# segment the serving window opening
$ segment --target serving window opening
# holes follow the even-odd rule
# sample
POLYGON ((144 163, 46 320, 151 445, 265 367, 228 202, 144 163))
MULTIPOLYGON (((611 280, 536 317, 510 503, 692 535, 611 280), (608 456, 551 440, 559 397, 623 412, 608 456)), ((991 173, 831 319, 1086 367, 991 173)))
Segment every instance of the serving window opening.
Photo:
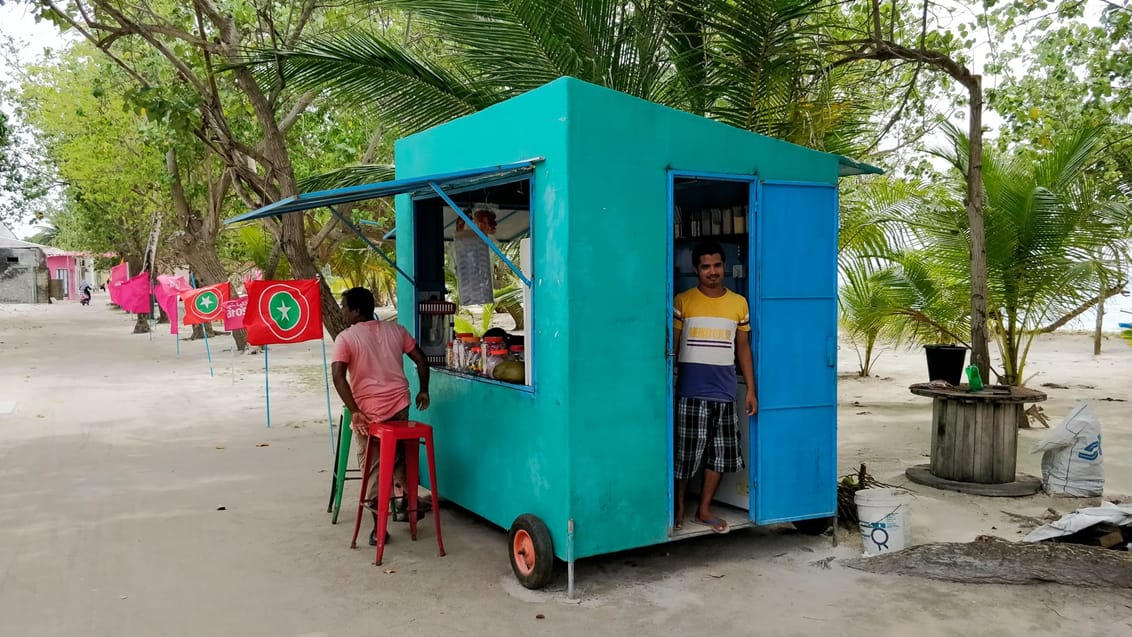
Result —
POLYGON ((529 176, 508 181, 444 192, 445 196, 422 195, 413 200, 416 298, 418 319, 417 340, 434 370, 475 380, 531 388, 531 319, 531 180, 529 176))

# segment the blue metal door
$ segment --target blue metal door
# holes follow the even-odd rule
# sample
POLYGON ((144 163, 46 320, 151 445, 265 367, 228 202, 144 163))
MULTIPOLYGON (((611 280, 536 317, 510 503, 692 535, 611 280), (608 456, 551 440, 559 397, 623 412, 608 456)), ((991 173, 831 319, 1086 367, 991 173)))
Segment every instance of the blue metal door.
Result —
POLYGON ((757 202, 755 243, 758 262, 756 302, 752 308, 757 320, 756 363, 759 409, 755 419, 752 497, 752 518, 760 524, 832 516, 836 506, 836 485, 837 191, 834 185, 787 182, 760 182, 757 202))

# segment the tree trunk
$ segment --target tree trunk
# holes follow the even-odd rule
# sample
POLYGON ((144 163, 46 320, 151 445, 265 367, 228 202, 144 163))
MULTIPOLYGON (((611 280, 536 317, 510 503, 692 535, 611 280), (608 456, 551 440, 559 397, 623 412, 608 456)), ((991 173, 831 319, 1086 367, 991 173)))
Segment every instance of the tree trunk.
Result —
POLYGON ((320 297, 323 322, 332 339, 346 327, 342 318, 339 305, 325 280, 321 278, 307 248, 303 234, 302 216, 298 213, 284 216, 282 227, 281 248, 288 259, 294 278, 319 278, 320 297))
POLYGON ((972 75, 967 87, 969 91, 970 107, 969 150, 967 184, 967 208, 970 239, 971 313, 971 363, 978 368, 982 378, 989 379, 989 355, 987 329, 987 280, 983 199, 983 183, 982 166, 983 144, 982 123, 983 97, 981 75, 972 75))
MULTIPOLYGON (((272 106, 248 69, 236 69, 234 73, 237 83, 249 100, 262 129, 262 150, 270 166, 269 176, 278 187, 278 196, 283 197, 298 195, 298 189, 284 134, 272 106)), ((308 279, 318 277, 320 281, 321 302, 324 326, 333 338, 346 327, 337 302, 325 280, 321 279, 306 242, 304 215, 300 213, 282 215, 280 234, 280 248, 287 258, 294 278, 308 279)))
MULTIPOLYGON (((148 323, 149 313, 136 314, 136 320, 132 334, 144 334, 150 331, 148 323)), ((141 273, 142 259, 136 256, 128 255, 124 258, 128 265, 128 273, 129 277, 133 277, 141 273)))
POLYGON ((150 332, 148 321, 150 317, 149 313, 136 314, 136 322, 133 331, 134 334, 142 334, 150 332))
POLYGON ((1097 304, 1096 320, 1094 338, 1094 355, 1097 356, 1101 354, 1102 346, 1102 332, 1104 313, 1105 303, 1103 299, 1097 304))
POLYGON ((279 265, 282 253, 279 240, 275 239, 272 244, 269 255, 264 274, 265 280, 273 280, 276 276, 276 271, 279 265))
POLYGON ((214 337, 217 335, 211 323, 206 324, 194 324, 192 327, 192 333, 189 340, 202 340, 207 332, 208 337, 214 337))
MULTIPOLYGON (((175 149, 171 148, 166 152, 166 164, 171 180, 170 188, 175 210, 180 218, 184 229, 173 234, 169 239, 174 250, 186 261, 194 275, 197 287, 212 285, 228 281, 227 273, 217 254, 216 241, 217 230, 212 218, 216 216, 211 209, 208 220, 189 205, 181 180, 175 149)), ((238 350, 242 352, 246 347, 246 334, 241 330, 232 333, 233 339, 238 350)), ((227 178, 223 177, 217 185, 220 189, 217 205, 223 200, 223 192, 227 191, 227 178)), ((197 330, 194 326, 193 339, 197 338, 197 330)))

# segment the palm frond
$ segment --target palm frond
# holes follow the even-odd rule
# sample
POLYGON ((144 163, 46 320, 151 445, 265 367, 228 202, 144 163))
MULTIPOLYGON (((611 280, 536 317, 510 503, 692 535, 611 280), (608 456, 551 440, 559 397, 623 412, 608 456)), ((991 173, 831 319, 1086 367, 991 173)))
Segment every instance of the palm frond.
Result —
POLYGON ((348 166, 317 175, 313 175, 299 180, 298 185, 301 192, 310 192, 368 184, 391 180, 395 178, 395 168, 390 165, 374 165, 362 165, 348 166))
MULTIPOLYGON (((461 53, 461 61, 471 67, 473 75, 482 80, 489 81, 503 79, 516 93, 530 90, 564 75, 592 79, 594 74, 594 42, 575 3, 538 0, 382 0, 381 6, 410 12, 423 18, 436 27, 461 53)), ((600 1, 599 5, 617 4, 600 1)))
POLYGON ((234 60, 233 64, 255 68, 261 81, 268 82, 279 80, 298 90, 333 88, 335 98, 347 105, 367 106, 377 109, 384 119, 408 132, 424 129, 482 109, 507 97, 493 85, 477 82, 465 73, 451 69, 439 62, 416 55, 404 47, 379 35, 362 31, 350 31, 303 40, 292 50, 250 50, 234 60))

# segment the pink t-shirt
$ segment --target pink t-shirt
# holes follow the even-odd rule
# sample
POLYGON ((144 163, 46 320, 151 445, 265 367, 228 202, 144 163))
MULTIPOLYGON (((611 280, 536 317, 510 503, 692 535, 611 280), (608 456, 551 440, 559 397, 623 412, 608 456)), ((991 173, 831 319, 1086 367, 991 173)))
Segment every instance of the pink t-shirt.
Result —
POLYGON ((410 405, 409 384, 403 370, 403 355, 412 351, 417 344, 404 327, 396 323, 371 320, 352 325, 340 333, 335 340, 332 361, 346 363, 351 391, 361 411, 372 422, 383 422, 410 405))

